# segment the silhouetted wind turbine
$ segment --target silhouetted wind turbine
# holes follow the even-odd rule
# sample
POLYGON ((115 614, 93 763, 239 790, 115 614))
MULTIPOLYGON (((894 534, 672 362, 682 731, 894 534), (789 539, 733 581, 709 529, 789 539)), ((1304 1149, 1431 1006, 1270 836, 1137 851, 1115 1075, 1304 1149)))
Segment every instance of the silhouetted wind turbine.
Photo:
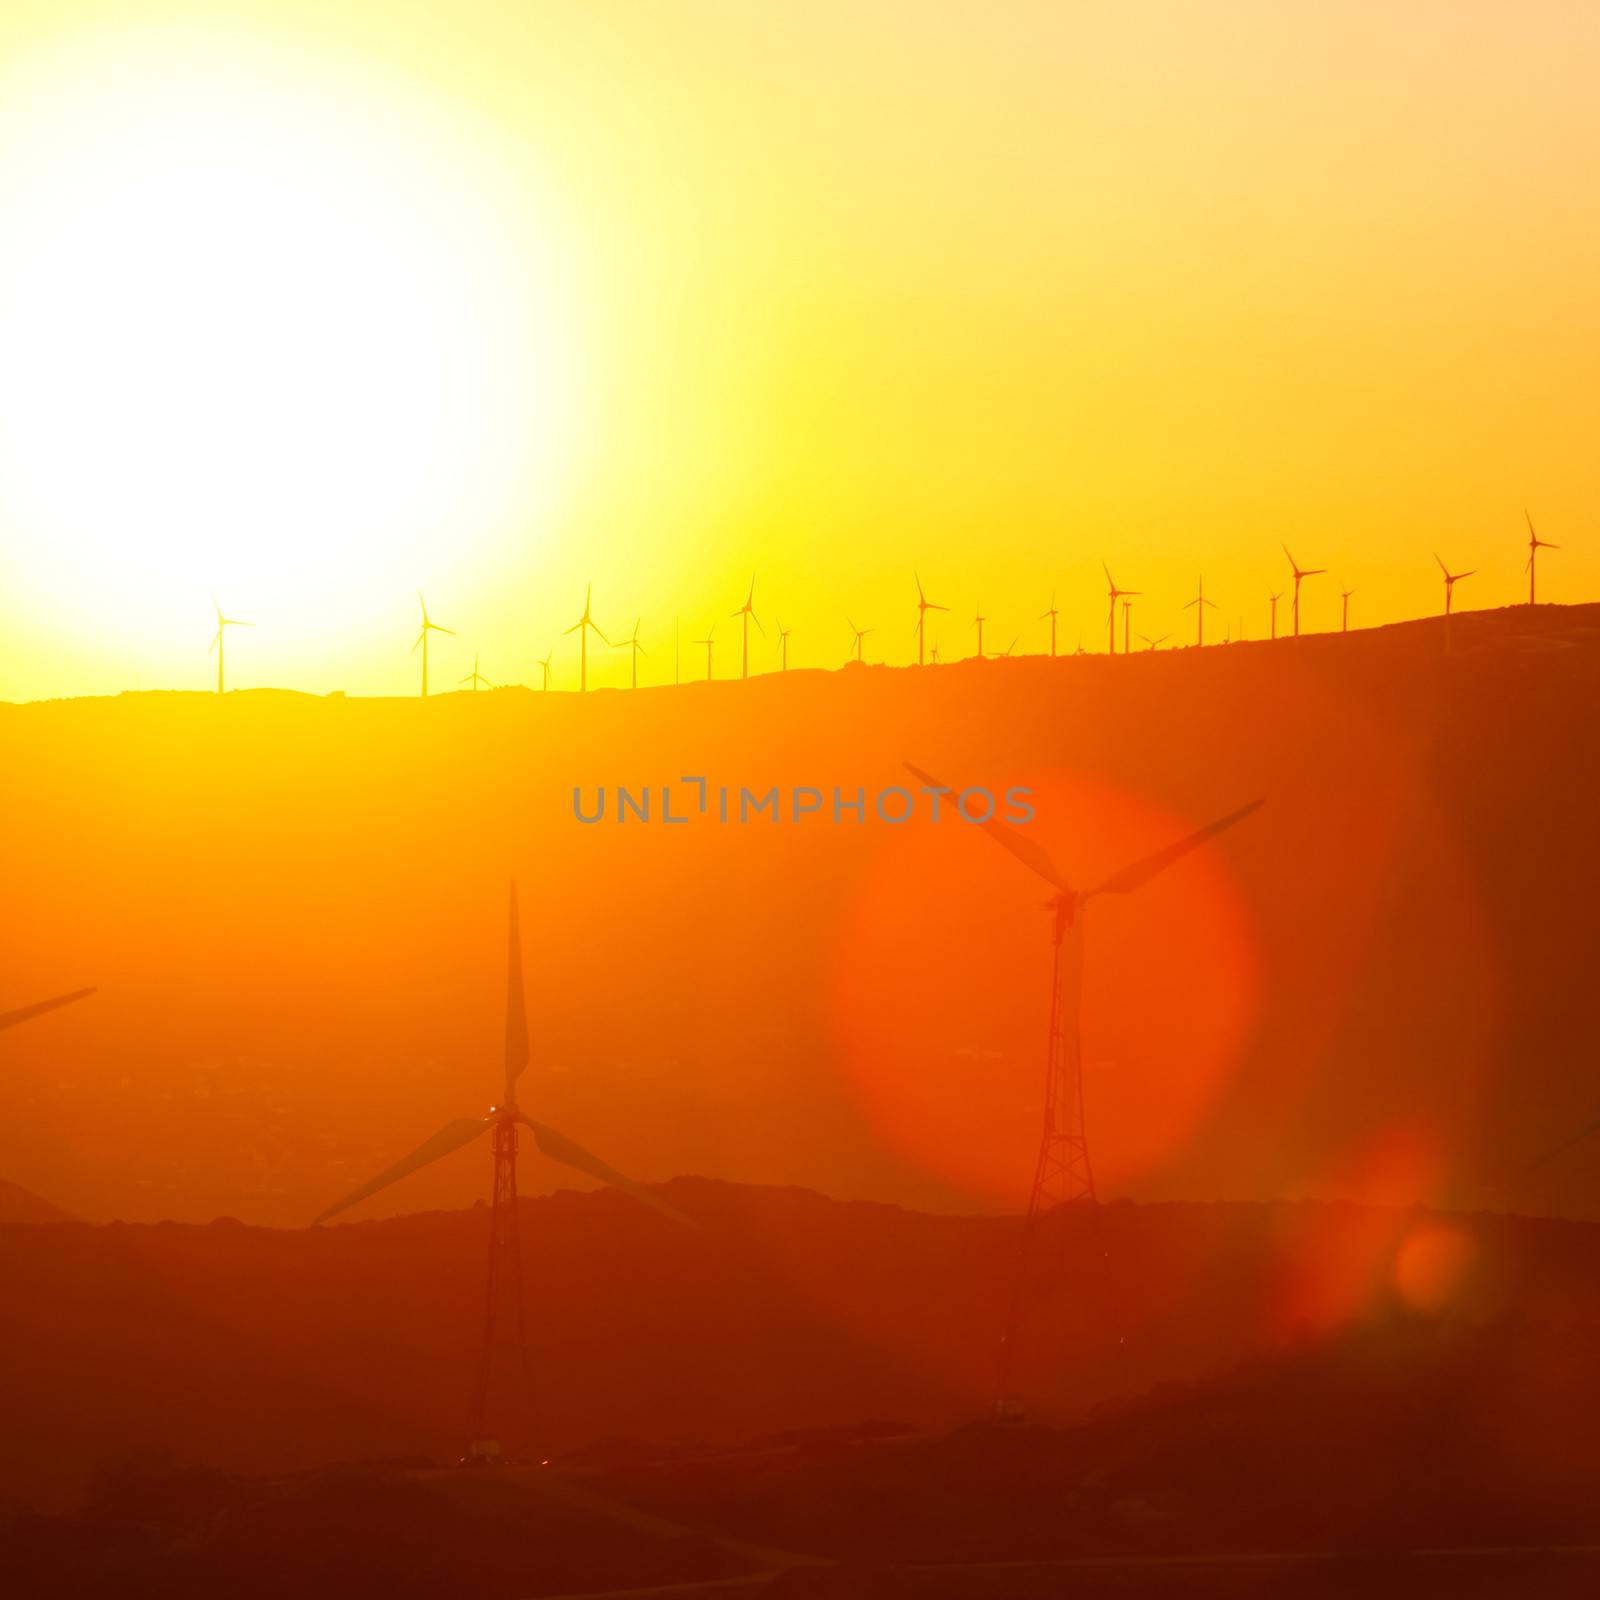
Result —
POLYGON ((616 1188, 680 1224, 695 1226, 677 1210, 553 1128, 527 1118, 516 1102, 517 1085, 530 1060, 516 891, 513 883, 510 893, 503 1098, 484 1115, 450 1121, 415 1150, 322 1212, 312 1224, 317 1226, 414 1172, 492 1132, 494 1181, 490 1229, 491 1241, 487 1320, 470 1421, 472 1454, 492 1459, 499 1445, 488 1432, 491 1386, 497 1356, 513 1355, 523 1383, 532 1391, 527 1359, 517 1191, 518 1129, 528 1129, 538 1150, 548 1158, 616 1188))
POLYGON ((551 651, 537 663, 541 667, 542 675, 541 689, 547 692, 551 686, 552 672, 551 664, 554 652, 554 645, 551 651))
POLYGON ((575 624, 564 632, 569 635, 573 632, 580 633, 580 692, 586 692, 587 636, 590 629, 608 646, 612 643, 592 619, 591 611, 592 583, 587 586, 584 612, 575 624))
POLYGON ((1115 655, 1115 627, 1117 604, 1124 596, 1136 596, 1140 592, 1120 590, 1109 572, 1109 568, 1103 559, 1102 566, 1108 580, 1109 598, 1109 630, 1108 649, 1110 654, 1115 655))
MULTIPOLYGON (((863 660, 863 640, 871 632, 876 630, 869 628, 862 629, 856 627, 851 619, 847 617, 847 622, 853 634, 853 659, 860 665, 863 660)), ((848 661, 852 657, 846 657, 848 661)))
POLYGON ((920 576, 914 572, 918 595, 918 615, 916 629, 918 648, 918 666, 924 665, 924 650, 925 616, 928 611, 948 611, 947 606, 927 601, 920 580, 920 576))
POLYGON ((1124 627, 1124 654, 1129 653, 1129 637, 1131 622, 1131 599, 1122 599, 1124 627))
POLYGON ((1445 587, 1445 610, 1444 614, 1447 619, 1451 616, 1453 603, 1453 587, 1455 583, 1476 574, 1474 569, 1452 574, 1435 551, 1435 559, 1443 575, 1445 587))
POLYGON ((0 1013, 0 1031, 11 1028, 43 1014, 76 1002, 97 992, 93 986, 66 993, 4 1013, 0 1013))
POLYGON ((428 636, 431 631, 453 636, 453 630, 431 623, 423 597, 419 589, 418 596, 422 614, 421 628, 417 639, 411 648, 414 654, 420 644, 422 653, 421 697, 426 698, 428 694, 428 636))
POLYGON ((714 638, 714 622, 708 629, 708 634, 704 639, 692 642, 698 645, 702 645, 706 650, 706 682, 712 681, 712 654, 714 638))
MULTIPOLYGON (((1134 861, 1087 890, 1074 890, 1042 846, 1028 835, 992 817, 979 826, 1052 888, 1053 950, 1043 1129, 1024 1232, 1023 1252, 1002 1350, 999 1399, 1004 1403, 1009 1385, 1009 1361, 1013 1338, 1022 1316, 1030 1249, 1044 1218, 1067 1206, 1098 1205, 1086 1135, 1080 1027, 1084 950, 1084 908, 1096 896, 1134 893, 1184 857, 1260 807, 1265 801, 1259 798, 1158 851, 1134 861)), ((908 762, 905 767, 926 786, 955 794, 925 772, 908 762)))
POLYGON ((1282 595, 1281 591, 1274 592, 1269 590, 1269 599, 1271 610, 1270 638, 1275 641, 1276 637, 1276 606, 1282 595))
POLYGON ((239 619, 228 618, 224 615, 219 603, 213 600, 217 623, 217 631, 211 645, 217 652, 217 692, 220 696, 224 691, 224 671, 225 629, 229 626, 242 626, 253 627, 254 623, 239 619))
POLYGON ((479 657, 475 652, 473 671, 460 680, 460 684, 470 684, 475 693, 481 684, 493 688, 493 684, 479 672, 479 657))
POLYGON ((1341 589, 1342 609, 1341 633, 1348 633, 1348 622, 1349 600, 1355 591, 1351 588, 1341 589))
POLYGON ((936 665, 939 664, 939 648, 936 641, 930 652, 930 664, 936 665))
POLYGON ((975 609, 975 625, 977 632, 977 655, 979 660, 984 659, 983 638, 983 629, 986 619, 981 612, 981 605, 975 609))
POLYGON ((781 662, 780 671, 784 672, 788 671, 787 648, 787 641, 793 629, 783 628, 781 623, 777 623, 779 635, 780 655, 781 662))
POLYGON ((1298 639, 1300 632, 1300 587, 1303 579, 1310 576, 1323 575, 1327 569, 1299 569, 1293 557, 1284 545, 1284 552, 1290 564, 1293 576, 1293 599, 1292 603, 1293 623, 1293 636, 1298 639))
POLYGON ((1036 620, 1044 620, 1048 618, 1050 622, 1050 655, 1053 660, 1057 656, 1057 651, 1056 645, 1058 612, 1055 601, 1055 591, 1052 590, 1049 609, 1036 620))
POLYGON ((755 621, 759 631, 765 636, 765 629, 760 623, 753 610, 753 592, 755 579, 753 574, 746 602, 732 616, 743 619, 741 679, 748 679, 748 627, 751 620, 755 621))
POLYGON ((1197 613, 1197 646, 1204 647, 1204 613, 1206 608, 1219 609, 1214 602, 1204 596, 1203 574, 1199 581, 1197 597, 1184 605, 1184 609, 1195 608, 1197 613))
POLYGON ((629 638, 618 642, 614 648, 627 648, 631 650, 631 688, 638 689, 637 666, 639 654, 649 654, 639 641, 638 634, 642 619, 636 618, 635 628, 629 638))
POLYGON ((1524 509, 1529 531, 1529 555, 1525 570, 1529 577, 1529 606, 1535 605, 1536 556, 1539 548, 1559 549, 1559 546, 1543 540, 1538 537, 1531 521, 1531 515, 1524 509))
POLYGON ((1153 639, 1141 633, 1139 636, 1145 645, 1147 650, 1154 650, 1167 641, 1170 636, 1160 636, 1159 638, 1153 639))

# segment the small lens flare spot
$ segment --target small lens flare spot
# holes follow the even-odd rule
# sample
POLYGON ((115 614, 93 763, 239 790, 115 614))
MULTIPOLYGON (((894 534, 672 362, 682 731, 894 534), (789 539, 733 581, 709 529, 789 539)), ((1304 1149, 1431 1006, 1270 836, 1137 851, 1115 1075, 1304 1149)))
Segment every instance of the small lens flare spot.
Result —
POLYGON ((1476 1246, 1470 1236, 1458 1228, 1440 1224, 1429 1224, 1415 1229, 1401 1242, 1393 1264, 1393 1282, 1397 1295, 1413 1311, 1437 1315, 1458 1302, 1464 1290, 1476 1258, 1476 1246))

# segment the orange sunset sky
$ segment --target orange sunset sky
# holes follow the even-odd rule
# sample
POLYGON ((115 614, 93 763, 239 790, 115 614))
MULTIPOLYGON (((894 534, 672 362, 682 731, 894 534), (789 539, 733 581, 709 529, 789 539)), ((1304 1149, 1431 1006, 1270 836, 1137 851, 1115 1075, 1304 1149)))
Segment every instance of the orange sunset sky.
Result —
MULTIPOLYGON (((559 687, 575 686, 576 639, 558 640, 594 579, 596 619, 618 637, 641 615, 645 681, 671 680, 673 618, 681 616, 685 677, 704 661, 687 643, 717 619, 720 674, 737 670, 735 609, 754 569, 761 620, 794 627, 794 664, 838 666, 849 645, 845 614, 872 628, 867 659, 912 659, 912 568, 952 611, 930 635, 947 659, 971 652, 980 601, 990 648, 1044 649, 1041 613, 1056 589, 1064 647, 1104 648, 1103 559, 1140 598, 1134 630, 1190 638, 1186 600, 1202 567, 1224 629, 1262 636, 1286 541, 1305 565, 1332 569, 1306 589, 1306 625, 1333 628, 1345 584, 1359 625, 1429 612, 1442 598, 1432 552, 1478 573, 1457 594, 1467 608, 1525 598, 1523 506, 1560 549, 1540 563, 1540 598, 1581 601, 1600 590, 1592 392, 1599 372, 1600 7, 1552 0, 1242 0, 1238 3, 739 3, 147 3, 11 0, 0 11, 0 699, 211 685, 211 597, 259 626, 229 638, 230 685, 415 693, 416 589, 457 637, 436 644, 436 688, 469 671, 527 683, 554 642, 559 687)), ((627 680, 621 651, 594 665, 593 683, 627 680)))

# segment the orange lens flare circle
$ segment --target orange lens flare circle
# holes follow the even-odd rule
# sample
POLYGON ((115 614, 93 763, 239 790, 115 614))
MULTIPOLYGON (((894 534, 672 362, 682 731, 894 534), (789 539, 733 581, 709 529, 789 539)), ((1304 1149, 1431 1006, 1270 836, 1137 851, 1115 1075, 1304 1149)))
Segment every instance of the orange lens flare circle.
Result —
MULTIPOLYGON (((942 821, 880 831, 881 842, 843 916, 829 979, 829 1024, 846 1085, 878 1134, 953 1205, 1025 1205, 1042 1126, 1052 962, 1050 887, 946 806, 942 821)), ((1257 1009, 1261 960, 1252 920, 1221 848, 1209 844, 1131 895, 1102 897, 1086 905, 1082 1027, 1087 1127, 1099 1191, 1106 1198, 1152 1183, 1196 1136, 1232 1078, 1257 1009)), ((1021 829, 1074 885, 1090 885, 1212 820, 1183 814, 1143 793, 1078 771, 1058 770, 1027 780, 1036 818, 1021 829)))

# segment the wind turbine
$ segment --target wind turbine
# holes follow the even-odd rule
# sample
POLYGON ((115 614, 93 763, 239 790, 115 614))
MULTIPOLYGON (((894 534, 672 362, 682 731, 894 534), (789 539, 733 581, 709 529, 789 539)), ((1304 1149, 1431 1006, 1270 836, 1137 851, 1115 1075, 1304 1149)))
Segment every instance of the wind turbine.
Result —
POLYGON ((541 668, 542 675, 541 690, 548 691, 551 685, 552 673, 552 668, 551 664, 554 652, 554 646, 551 651, 537 663, 541 668))
POLYGON ((980 604, 975 610, 975 625, 977 632, 977 656, 980 660, 984 659, 983 638, 983 629, 986 619, 982 613, 980 604))
POLYGON ((936 641, 930 652, 930 664, 935 665, 939 664, 939 648, 936 641))
POLYGON ((712 681, 712 652, 714 637, 714 622, 708 629, 708 634, 704 639, 691 642, 697 645, 703 645, 706 650, 706 682, 712 681))
POLYGON ((527 1117, 517 1104, 516 1089, 530 1059, 516 889, 510 890, 503 1098, 483 1116, 452 1120, 411 1153, 323 1211, 312 1224, 318 1226, 397 1181, 491 1132, 493 1136, 493 1179, 487 1312, 484 1338, 469 1424, 470 1454, 479 1460, 499 1457, 499 1442, 489 1431, 490 1392, 496 1366, 508 1355, 513 1357, 526 1392, 532 1392, 527 1353, 517 1191, 518 1129, 527 1128, 537 1149, 548 1158, 616 1188, 680 1224, 696 1226, 674 1208, 556 1130, 527 1117))
POLYGON ((418 597, 422 613, 421 628, 417 639, 411 648, 414 654, 420 644, 422 652, 421 698, 426 698, 428 694, 428 636, 431 631, 453 636, 453 630, 431 623, 421 591, 419 589, 418 597))
POLYGON ((1050 655, 1052 659, 1056 658, 1057 620, 1059 614, 1056 605, 1055 591, 1052 590, 1049 609, 1036 620, 1043 620, 1047 618, 1050 622, 1050 655))
POLYGON ((1529 555, 1525 570, 1529 577, 1529 606, 1535 605, 1536 555, 1539 548, 1559 549, 1559 546, 1543 540, 1538 537, 1531 521, 1531 516, 1525 508, 1525 515, 1529 530, 1529 555))
POLYGON ((1270 640, 1276 641, 1276 606, 1282 595, 1281 591, 1274 592, 1269 590, 1269 599, 1271 610, 1270 640))
POLYGON ((1435 559, 1444 577, 1445 589, 1445 610, 1444 614, 1447 619, 1451 616, 1453 603, 1453 587, 1456 582, 1476 574, 1474 569, 1452 574, 1435 551, 1435 559))
POLYGON ((1348 631, 1348 620, 1349 600, 1355 591, 1351 588, 1341 589, 1342 610, 1341 633, 1346 635, 1348 631))
POLYGON ((1125 598, 1122 600, 1124 627, 1124 655, 1129 654, 1129 638, 1131 622, 1131 610, 1132 606, 1131 599, 1125 598))
MULTIPOLYGON (((863 660, 862 647, 864 638, 875 629, 869 628, 861 629, 856 627, 851 619, 847 617, 847 623, 851 629, 853 636, 853 658, 857 664, 862 664, 863 660)), ((847 657, 847 662, 852 658, 847 657)))
POLYGON ((6 1013, 0 1013, 0 1031, 16 1026, 40 1015, 76 1002, 97 992, 94 987, 87 987, 30 1004, 6 1013))
POLYGON ((914 572, 918 595, 918 615, 916 629, 918 648, 918 666, 924 665, 925 614, 929 611, 947 612, 948 607, 927 601, 920 580, 920 576, 914 572))
POLYGON ((1214 602, 1204 596, 1203 575, 1199 579, 1197 597, 1184 605, 1184 609, 1195 608, 1197 613, 1197 647, 1204 647, 1204 613, 1206 608, 1219 609, 1214 602))
POLYGON ((461 684, 471 684, 473 691, 477 692, 480 684, 493 688, 493 684, 479 672, 479 657, 475 652, 473 669, 471 673, 460 680, 461 684))
POLYGON ((1300 632, 1300 586, 1303 579, 1310 576, 1323 575, 1327 569, 1299 569, 1293 557, 1284 545, 1284 552, 1290 564, 1293 576, 1293 600, 1292 604, 1293 622, 1293 637, 1298 639, 1300 632))
POLYGON ((793 630, 782 627, 781 623, 777 623, 779 639, 781 661, 780 672, 787 672, 788 668, 787 651, 787 641, 793 630))
POLYGON ((575 624, 564 632, 569 635, 575 631, 580 633, 580 692, 586 692, 587 636, 590 629, 607 645, 612 644, 602 630, 592 620, 591 611, 592 583, 587 586, 584 612, 575 624))
POLYGON ((1115 655, 1115 626, 1117 602, 1125 596, 1137 596, 1139 591, 1123 591, 1117 587, 1103 559, 1102 566, 1108 581, 1110 607, 1109 612, 1109 633, 1108 648, 1110 654, 1115 655))
POLYGON ((764 638, 766 632, 753 611, 753 592, 755 579, 753 574, 746 602, 732 615, 743 620, 742 658, 741 679, 748 679, 748 623, 753 619, 764 638))
POLYGON ((642 619, 636 618, 635 628, 629 638, 617 642, 614 648, 629 648, 631 652, 631 687, 636 690, 638 686, 637 671, 638 655, 648 653, 639 641, 638 634, 642 619))
MULTIPOLYGON (((998 843, 1050 886, 1053 938, 1051 1002, 1049 1016, 1043 1128, 1024 1231, 1023 1248, 1007 1328, 1002 1342, 999 1401, 1007 1401, 1013 1340, 1023 1316, 1028 1272, 1040 1225, 1049 1216, 1065 1208, 1098 1205, 1086 1134, 1080 1024, 1084 955, 1084 911, 1089 901, 1101 896, 1134 893, 1198 847, 1245 818, 1265 802, 1259 798, 1158 851, 1130 863, 1087 890, 1075 890, 1041 845, 1025 834, 993 817, 979 825, 998 843)), ((947 788, 909 761, 905 767, 928 788, 947 788)))
POLYGON ((228 618, 224 615, 219 604, 213 596, 213 601, 217 623, 217 630, 211 646, 217 652, 217 692, 220 696, 224 691, 224 665, 225 629, 229 626, 244 626, 253 627, 254 623, 239 619, 228 618))
POLYGON ((1139 636, 1146 647, 1147 651, 1154 650, 1167 641, 1170 636, 1160 636, 1159 638, 1153 639, 1141 633, 1139 636))

